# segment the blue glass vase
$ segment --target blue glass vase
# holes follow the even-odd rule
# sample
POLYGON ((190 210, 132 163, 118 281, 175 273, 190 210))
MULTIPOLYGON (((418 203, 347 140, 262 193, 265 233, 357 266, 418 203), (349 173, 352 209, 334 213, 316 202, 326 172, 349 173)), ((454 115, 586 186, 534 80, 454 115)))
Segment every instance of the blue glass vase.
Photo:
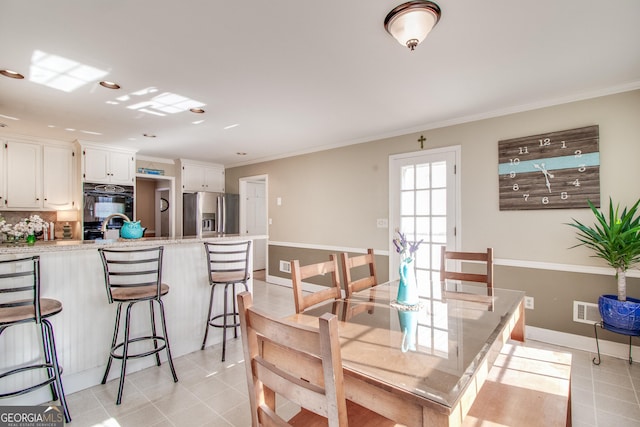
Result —
POLYGON ((399 268, 399 275, 400 279, 398 287, 397 302, 406 305, 415 305, 419 303, 418 291, 414 265, 412 257, 408 259, 401 260, 399 268))

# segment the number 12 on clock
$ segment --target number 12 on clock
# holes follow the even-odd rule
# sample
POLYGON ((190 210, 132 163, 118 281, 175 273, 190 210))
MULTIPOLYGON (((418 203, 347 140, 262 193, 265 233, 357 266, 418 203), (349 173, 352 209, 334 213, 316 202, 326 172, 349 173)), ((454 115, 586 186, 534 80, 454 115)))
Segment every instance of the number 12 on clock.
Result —
POLYGON ((500 210, 518 210, 576 208, 588 207, 587 201, 591 201, 595 206, 600 206, 599 169, 599 125, 498 141, 499 159, 499 190, 500 210))

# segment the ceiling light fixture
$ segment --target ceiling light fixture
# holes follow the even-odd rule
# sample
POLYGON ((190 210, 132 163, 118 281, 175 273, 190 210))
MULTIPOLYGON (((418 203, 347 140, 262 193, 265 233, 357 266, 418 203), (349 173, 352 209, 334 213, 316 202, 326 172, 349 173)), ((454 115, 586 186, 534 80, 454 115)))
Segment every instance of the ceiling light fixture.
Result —
POLYGON ((390 34, 402 45, 406 45, 412 52, 418 44, 422 42, 437 23, 441 16, 441 11, 438 5, 430 1, 424 0, 408 1, 400 5, 391 10, 384 20, 384 26, 386 31, 390 34))
POLYGON ((104 87, 110 89, 120 89, 120 85, 119 85, 116 83, 108 81, 100 81, 99 84, 104 87))
POLYGON ((156 138, 156 135, 155 134, 145 133, 142 135, 145 137, 152 138, 156 138))
POLYGON ((6 77, 17 79, 24 79, 24 76, 21 74, 17 72, 11 70, 5 69, 0 69, 0 75, 2 75, 6 77))
POLYGON ((197 114, 201 114, 205 112, 205 110, 201 108, 191 108, 190 111, 197 114))

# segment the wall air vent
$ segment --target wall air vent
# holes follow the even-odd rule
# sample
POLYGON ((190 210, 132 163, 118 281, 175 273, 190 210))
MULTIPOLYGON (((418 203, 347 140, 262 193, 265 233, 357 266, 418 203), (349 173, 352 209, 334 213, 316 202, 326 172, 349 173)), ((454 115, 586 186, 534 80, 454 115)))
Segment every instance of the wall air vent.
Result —
POLYGON ((601 321, 601 317, 598 308, 597 304, 578 301, 573 301, 573 321, 582 323, 593 324, 601 321))
POLYGON ((290 273, 291 273, 291 263, 288 261, 286 261, 280 260, 280 264, 279 268, 281 272, 290 273))

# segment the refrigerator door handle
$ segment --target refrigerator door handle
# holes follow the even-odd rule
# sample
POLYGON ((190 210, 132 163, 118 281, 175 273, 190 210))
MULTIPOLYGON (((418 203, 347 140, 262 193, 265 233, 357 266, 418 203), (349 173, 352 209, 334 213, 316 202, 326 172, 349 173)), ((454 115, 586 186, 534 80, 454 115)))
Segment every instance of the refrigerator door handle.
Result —
POLYGON ((222 233, 222 224, 224 213, 223 215, 222 206, 222 200, 221 196, 217 196, 216 199, 216 218, 215 231, 218 233, 222 233))
POLYGON ((226 199, 225 197, 221 197, 222 201, 222 228, 221 232, 224 233, 226 233, 227 226, 226 209, 226 199))

